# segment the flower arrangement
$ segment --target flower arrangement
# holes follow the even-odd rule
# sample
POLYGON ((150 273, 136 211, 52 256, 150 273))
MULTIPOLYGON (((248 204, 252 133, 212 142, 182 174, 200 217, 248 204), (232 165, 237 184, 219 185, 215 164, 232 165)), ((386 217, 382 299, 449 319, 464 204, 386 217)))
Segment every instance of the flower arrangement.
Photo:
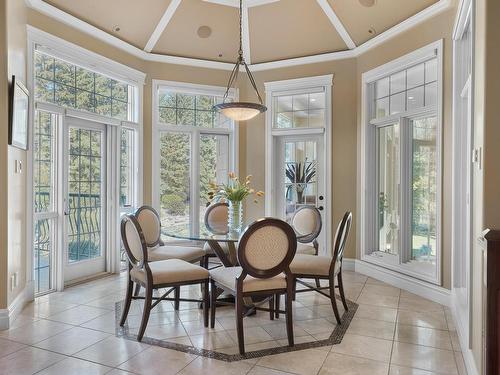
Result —
POLYGON ((228 215, 228 226, 231 231, 241 231, 243 226, 243 207, 242 202, 251 195, 255 195, 254 202, 258 203, 258 198, 264 195, 264 191, 255 191, 251 186, 251 175, 249 175, 245 178, 245 182, 241 182, 234 172, 228 174, 229 179, 227 184, 218 184, 214 182, 210 182, 209 186, 210 188, 208 195, 210 201, 221 202, 226 202, 229 204, 228 215))
POLYGON ((228 175, 229 179, 227 184, 218 184, 214 182, 209 183, 210 190, 208 194, 209 200, 217 202, 225 201, 226 202, 241 202, 249 196, 253 194, 255 195, 254 203, 258 203, 258 198, 264 195, 263 191, 257 191, 250 187, 252 175, 246 176, 245 183, 241 182, 234 172, 230 172, 228 175))

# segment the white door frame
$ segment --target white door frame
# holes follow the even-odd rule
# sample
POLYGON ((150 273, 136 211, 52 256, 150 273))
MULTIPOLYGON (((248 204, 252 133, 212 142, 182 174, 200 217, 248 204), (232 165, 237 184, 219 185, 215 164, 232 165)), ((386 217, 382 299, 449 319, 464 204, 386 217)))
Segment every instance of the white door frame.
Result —
POLYGON ((276 163, 274 159, 278 140, 282 136, 291 136, 323 134, 324 139, 323 146, 323 159, 325 162, 325 206, 323 228, 325 228, 325 249, 331 249, 332 237, 333 204, 332 163, 332 96, 333 74, 320 76, 308 77, 286 80, 269 82, 265 82, 266 98, 266 104, 268 108, 266 115, 265 157, 266 162, 265 167, 265 216, 273 216, 273 198, 276 193, 275 189, 276 163), (306 93, 314 90, 322 90, 325 94, 325 122, 324 127, 316 128, 305 128, 273 129, 274 107, 274 96, 288 94, 306 93))
POLYGON ((113 210, 108 208, 108 199, 109 195, 107 192, 108 188, 107 183, 110 170, 107 157, 109 146, 110 137, 107 136, 107 126, 101 123, 77 118, 66 117, 64 124, 64 137, 62 157, 63 174, 63 178, 61 182, 63 185, 63 239, 61 251, 62 251, 62 272, 60 275, 64 284, 73 280, 92 276, 86 275, 80 271, 75 271, 77 267, 83 267, 102 268, 102 271, 93 272, 96 274, 107 271, 109 268, 108 260, 110 256, 109 237, 107 229, 109 218, 109 211, 113 210), (70 265, 68 258, 68 222, 66 213, 67 209, 67 202, 69 191, 68 187, 69 183, 69 132, 71 127, 81 129, 100 131, 102 135, 101 146, 101 187, 100 191, 101 195, 101 255, 95 258, 79 261, 70 265), (74 274, 78 275, 76 277, 72 276, 68 279, 68 275, 74 274))

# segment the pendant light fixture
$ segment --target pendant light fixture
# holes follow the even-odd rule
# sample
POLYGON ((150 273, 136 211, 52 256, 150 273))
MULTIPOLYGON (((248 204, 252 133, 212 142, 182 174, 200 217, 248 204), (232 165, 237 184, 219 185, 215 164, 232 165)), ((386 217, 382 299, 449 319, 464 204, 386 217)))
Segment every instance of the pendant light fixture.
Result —
POLYGON ((213 106, 213 109, 221 113, 227 117, 235 121, 245 121, 250 119, 261 113, 265 112, 268 108, 263 103, 262 99, 259 93, 254 79, 247 65, 243 56, 242 41, 242 0, 240 0, 239 15, 239 45, 238 58, 229 78, 228 85, 221 104, 217 104, 213 106), (237 81, 239 70, 241 65, 243 65, 260 103, 248 102, 226 102, 230 90, 237 81))

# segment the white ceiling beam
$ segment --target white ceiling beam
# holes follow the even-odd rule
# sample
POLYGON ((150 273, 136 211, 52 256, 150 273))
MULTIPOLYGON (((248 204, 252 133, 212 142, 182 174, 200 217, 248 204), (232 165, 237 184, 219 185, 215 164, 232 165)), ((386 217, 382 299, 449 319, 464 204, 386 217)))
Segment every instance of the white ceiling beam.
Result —
POLYGON ((317 0, 317 2, 324 12, 345 43, 349 49, 353 49, 357 47, 347 31, 342 23, 330 5, 327 0, 317 0))
MULTIPOLYGON (((243 0, 243 6, 245 6, 249 8, 252 7, 264 5, 276 2, 281 0, 243 0)), ((203 0, 203 1, 216 4, 221 5, 229 6, 239 8, 239 0, 203 0)))
POLYGON ((182 0, 172 0, 167 8, 152 34, 149 39, 144 49, 147 52, 151 52, 157 43, 163 32, 172 18, 176 10, 180 4, 182 0))
POLYGON ((242 9, 242 43, 243 55, 245 60, 247 64, 251 64, 250 43, 249 19, 249 15, 248 8, 245 4, 242 9))

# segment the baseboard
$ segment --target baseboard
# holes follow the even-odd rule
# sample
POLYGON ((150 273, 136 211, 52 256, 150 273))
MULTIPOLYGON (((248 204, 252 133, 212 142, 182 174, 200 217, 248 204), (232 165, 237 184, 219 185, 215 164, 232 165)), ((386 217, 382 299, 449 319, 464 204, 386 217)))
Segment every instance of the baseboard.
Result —
POLYGON ((7 309, 0 309, 0 330, 5 330, 9 328, 11 323, 18 317, 24 308, 27 303, 31 300, 31 296, 32 284, 28 283, 23 290, 14 300, 7 309))
POLYGON ((425 282, 402 274, 364 261, 355 259, 355 271, 373 278, 415 294, 422 297, 449 307, 451 303, 451 293, 448 289, 425 282))
POLYGON ((345 271, 355 271, 355 259, 351 258, 343 258, 342 263, 342 269, 345 271))
POLYGON ((464 332, 469 327, 464 327, 457 318, 457 313, 456 309, 455 300, 452 292, 451 299, 451 310, 454 323, 457 333, 462 354, 467 372, 468 375, 479 375, 475 360, 472 352, 469 348, 468 341, 464 332))

